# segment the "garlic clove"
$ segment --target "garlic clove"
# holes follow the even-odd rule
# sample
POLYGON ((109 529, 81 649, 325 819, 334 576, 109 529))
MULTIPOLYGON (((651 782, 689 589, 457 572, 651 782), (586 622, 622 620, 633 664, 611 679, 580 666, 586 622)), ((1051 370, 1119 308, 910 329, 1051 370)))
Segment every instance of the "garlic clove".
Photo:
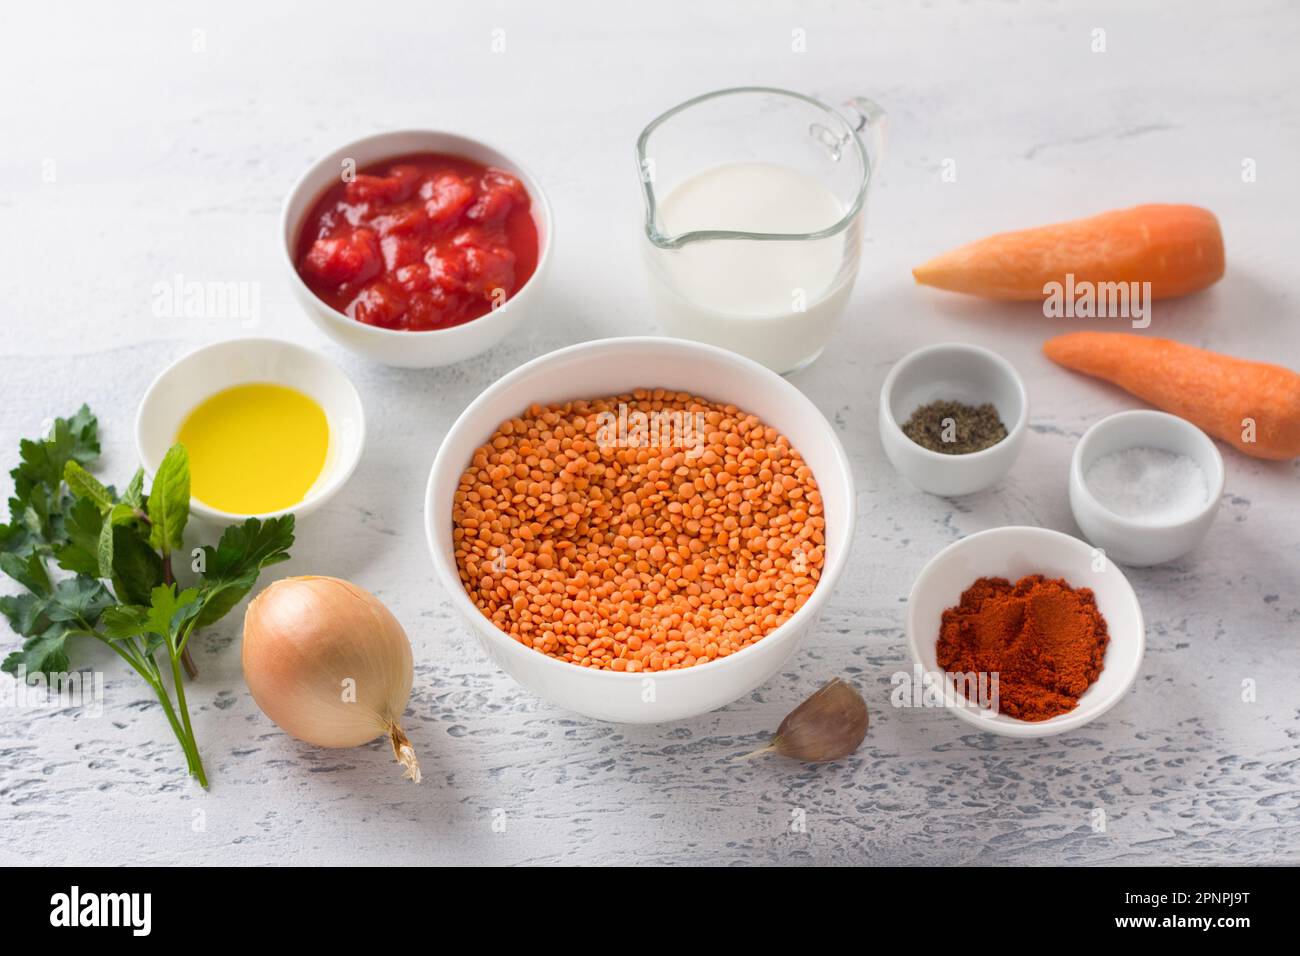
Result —
POLYGON ((866 736, 869 724, 867 707, 863 698, 853 686, 837 677, 831 680, 792 711, 781 723, 770 745, 749 756, 753 756, 771 751, 790 758, 812 763, 827 762, 841 759, 856 751, 866 736))

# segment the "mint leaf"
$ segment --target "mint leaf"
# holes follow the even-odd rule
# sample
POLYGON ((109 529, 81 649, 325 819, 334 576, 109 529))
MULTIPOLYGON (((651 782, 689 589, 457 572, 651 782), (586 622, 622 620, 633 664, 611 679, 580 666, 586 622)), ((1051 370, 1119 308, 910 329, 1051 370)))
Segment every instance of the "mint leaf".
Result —
POLYGON ((177 444, 171 447, 158 468, 148 498, 148 511, 152 526, 150 540, 151 546, 165 555, 182 546, 183 533, 188 518, 190 491, 190 475, 187 451, 183 445, 177 444))
POLYGON ((157 553, 132 525, 118 525, 112 527, 111 563, 113 588, 120 601, 125 603, 149 605, 152 590, 163 582, 163 562, 157 553))
POLYGON ((63 478, 72 494, 81 499, 89 499, 101 513, 107 512, 114 504, 113 496, 110 490, 101 483, 75 460, 69 460, 64 467, 63 478))
POLYGON ((294 542, 294 516, 290 514, 262 521, 250 517, 242 525, 227 527, 216 548, 205 546, 205 570, 200 580, 204 598, 204 606, 197 623, 199 627, 207 626, 223 617, 249 593, 262 569, 289 559, 288 549, 294 542))
POLYGON ((109 520, 102 521, 100 536, 96 544, 96 559, 98 576, 111 579, 113 575, 113 566, 114 551, 113 544, 114 526, 110 513, 109 520))
POLYGON ((120 497, 119 502, 127 506, 133 511, 143 509, 144 501, 142 493, 144 476, 143 469, 139 467, 120 497))
MULTIPOLYGON (((137 508, 124 500, 115 504, 104 517, 96 550, 98 566, 98 576, 111 579, 114 575, 113 567, 114 559, 114 537, 116 528, 122 526, 131 526, 134 531, 138 527, 137 508)), ((153 586, 154 581, 148 585, 153 586)))

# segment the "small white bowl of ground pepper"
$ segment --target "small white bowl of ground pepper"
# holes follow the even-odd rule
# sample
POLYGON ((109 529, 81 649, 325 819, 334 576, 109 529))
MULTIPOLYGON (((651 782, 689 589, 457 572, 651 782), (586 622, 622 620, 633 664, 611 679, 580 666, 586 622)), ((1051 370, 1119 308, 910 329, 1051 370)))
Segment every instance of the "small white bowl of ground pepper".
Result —
POLYGON ((921 490, 941 496, 958 496, 978 492, 1003 479, 1018 457, 1027 431, 1028 399, 1024 383, 1010 363, 992 351, 974 345, 945 343, 920 348, 897 362, 886 377, 880 397, 879 430, 885 454, 900 473, 921 490))
POLYGON ((714 346, 674 339, 628 337, 583 343, 537 358, 505 376, 479 396, 454 424, 436 455, 426 494, 426 532, 438 580, 489 656, 523 686, 560 706, 597 719, 635 723, 681 720, 727 705, 775 676, 812 628, 846 563, 854 525, 854 491, 849 461, 830 423, 797 387, 755 362, 714 346))

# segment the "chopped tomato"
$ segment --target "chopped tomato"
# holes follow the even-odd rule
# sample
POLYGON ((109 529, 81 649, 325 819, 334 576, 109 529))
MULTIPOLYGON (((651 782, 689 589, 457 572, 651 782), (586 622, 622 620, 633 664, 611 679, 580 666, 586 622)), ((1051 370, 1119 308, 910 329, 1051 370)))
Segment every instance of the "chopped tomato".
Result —
POLYGON ((467 282, 469 289, 486 298, 503 297, 508 289, 512 288, 514 277, 515 255, 507 247, 481 248, 476 246, 465 249, 468 278, 467 282))
POLYGON ((368 229, 358 229, 340 238, 317 239, 311 246, 304 258, 303 270, 325 283, 338 286, 365 281, 379 273, 382 266, 378 244, 374 233, 368 229))
POLYGON ((395 235, 421 236, 428 229, 429 219, 422 203, 408 203, 389 212, 373 217, 372 224, 382 236, 395 235))
POLYGON ((354 203, 368 202, 385 203, 402 202, 410 198, 419 184, 421 171, 415 166, 398 165, 393 167, 387 175, 382 176, 360 173, 350 182, 346 182, 344 190, 347 199, 354 203))
POLYGON ((381 239, 380 244, 384 262, 385 272, 394 273, 402 267, 421 262, 423 258, 424 250, 418 241, 403 236, 390 234, 381 239))
POLYGON ((398 286, 407 293, 425 292, 432 288, 429 266, 421 262, 398 268, 393 275, 398 286))
POLYGON ((415 154, 367 166, 349 182, 335 184, 320 197, 300 228, 296 259, 300 275, 317 296, 334 308, 363 323, 396 329, 425 330, 453 326, 478 318, 518 291, 534 273, 538 257, 538 239, 527 192, 516 176, 458 157, 439 154, 415 154))
POLYGON ((348 308, 348 315, 363 323, 388 328, 399 328, 401 319, 407 308, 407 303, 397 290, 381 280, 375 282, 361 290, 348 308))
POLYGON ((427 190, 422 189, 422 195, 427 192, 426 200, 424 208, 430 222, 435 229, 453 226, 475 201, 475 190, 461 178, 450 175, 445 175, 429 182, 427 190))

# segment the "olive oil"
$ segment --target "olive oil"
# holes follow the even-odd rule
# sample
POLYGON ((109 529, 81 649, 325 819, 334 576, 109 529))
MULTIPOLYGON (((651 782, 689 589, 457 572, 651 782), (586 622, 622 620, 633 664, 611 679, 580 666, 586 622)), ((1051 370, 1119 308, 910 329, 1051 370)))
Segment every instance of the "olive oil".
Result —
POLYGON ((192 496, 211 508, 234 514, 253 515, 288 509, 302 501, 323 470, 329 447, 329 426, 323 409, 313 399, 291 388, 266 382, 235 386, 212 395, 189 413, 175 439, 186 446, 190 460, 192 496))

